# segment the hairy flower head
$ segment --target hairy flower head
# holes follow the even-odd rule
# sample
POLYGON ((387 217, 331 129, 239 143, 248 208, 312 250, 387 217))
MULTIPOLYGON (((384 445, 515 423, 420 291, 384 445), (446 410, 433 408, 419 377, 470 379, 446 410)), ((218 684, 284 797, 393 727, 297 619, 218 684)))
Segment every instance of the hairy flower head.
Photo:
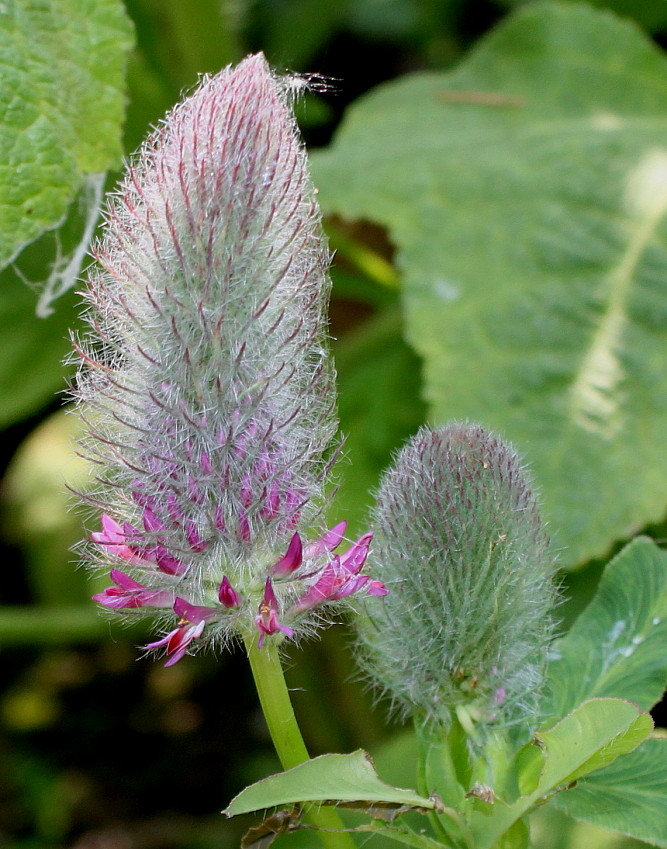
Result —
POLYGON ((374 547, 375 571, 392 591, 382 604, 369 611, 369 618, 362 630, 362 662, 372 678, 403 712, 448 725, 454 713, 483 724, 520 722, 530 717, 542 684, 547 649, 554 627, 552 612, 556 599, 553 579, 555 564, 534 497, 515 451, 480 426, 454 423, 437 430, 422 429, 398 455, 380 484, 374 518, 376 532, 374 547))
MULTIPOLYGON (((290 634, 308 627, 313 612, 304 603, 337 557, 331 552, 343 541, 344 524, 308 544, 301 537, 320 514, 336 429, 334 372, 326 337, 326 311, 329 295, 328 250, 321 233, 320 215, 291 108, 290 81, 275 77, 260 54, 203 81, 197 91, 174 109, 144 145, 108 206, 104 235, 96 250, 98 265, 88 280, 90 334, 77 347, 83 359, 76 392, 88 427, 84 450, 98 465, 99 486, 87 499, 104 511, 101 531, 92 534, 86 557, 94 565, 111 566, 113 585, 95 598, 108 608, 161 611, 169 633, 149 647, 165 649, 175 663, 202 634, 221 641, 233 633, 290 634)), ((365 579, 359 589, 373 592, 373 584, 357 570, 354 575, 365 579)), ((336 601, 330 592, 322 602, 336 601)))

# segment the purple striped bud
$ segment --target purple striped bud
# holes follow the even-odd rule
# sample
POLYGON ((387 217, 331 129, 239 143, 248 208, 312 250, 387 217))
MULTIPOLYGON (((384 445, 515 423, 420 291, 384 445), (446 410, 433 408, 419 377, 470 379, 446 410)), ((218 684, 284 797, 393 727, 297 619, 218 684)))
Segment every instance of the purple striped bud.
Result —
POLYGON ((165 649, 172 664, 207 637, 219 644, 234 635, 276 639, 308 631, 312 608, 342 598, 352 586, 339 581, 356 573, 356 562, 337 568, 338 583, 328 589, 333 549, 342 539, 341 525, 309 546, 306 533, 321 513, 336 431, 334 371, 326 335, 329 254, 321 232, 320 215, 291 108, 292 80, 275 77, 260 54, 203 81, 198 90, 174 109, 140 151, 108 205, 104 235, 96 250, 98 265, 88 278, 89 336, 76 347, 83 359, 76 393, 89 426, 83 447, 99 468, 99 487, 86 498, 104 511, 102 531, 93 534, 87 553, 92 565, 112 566, 114 585, 95 598, 107 608, 135 610, 163 608, 162 620, 168 634, 148 647, 165 649), (319 599, 306 609, 300 598, 319 599))

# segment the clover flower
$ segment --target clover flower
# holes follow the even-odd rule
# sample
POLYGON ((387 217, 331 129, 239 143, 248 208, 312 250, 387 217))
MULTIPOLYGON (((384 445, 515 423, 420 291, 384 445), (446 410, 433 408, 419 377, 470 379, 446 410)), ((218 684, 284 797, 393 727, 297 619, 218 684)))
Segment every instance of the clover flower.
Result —
POLYGON ((372 537, 367 533, 342 554, 333 554, 344 540, 345 522, 327 531, 320 524, 328 476, 336 453, 335 376, 326 333, 329 253, 321 232, 320 214, 290 104, 292 82, 274 76, 260 54, 205 80, 194 94, 174 108, 141 149, 109 203, 103 236, 96 248, 97 268, 91 273, 87 290, 89 334, 75 345, 82 361, 76 392, 87 430, 82 447, 98 468, 97 485, 85 498, 102 512, 102 529, 91 534, 84 556, 93 568, 109 568, 113 584, 93 598, 108 609, 157 614, 166 633, 145 648, 165 651, 170 665, 205 640, 222 644, 235 635, 260 641, 308 633, 328 605, 359 592, 382 596, 385 587, 361 573, 372 537), (307 542, 306 531, 319 526, 313 541, 307 542))

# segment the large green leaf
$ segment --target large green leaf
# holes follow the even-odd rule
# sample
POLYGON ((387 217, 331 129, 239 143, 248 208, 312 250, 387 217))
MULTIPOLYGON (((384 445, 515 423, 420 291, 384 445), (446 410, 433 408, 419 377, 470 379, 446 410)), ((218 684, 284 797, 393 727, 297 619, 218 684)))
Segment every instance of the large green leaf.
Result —
POLYGON ((605 768, 582 779, 575 788, 557 797, 556 802, 559 808, 574 818, 605 827, 648 842, 659 847, 667 847, 667 739, 651 739, 642 744, 638 749, 605 768))
POLYGON ((124 76, 126 53, 132 45, 132 30, 120 0, 43 0, 37 3, 8 0, 0 7, 0 228, 0 268, 5 266, 28 244, 45 231, 58 225, 87 176, 118 166, 121 156, 121 126, 124 110, 124 76))
POLYGON ((608 565, 598 587, 597 594, 566 635, 554 644, 548 669, 547 688, 542 713, 544 717, 560 718, 583 700, 594 697, 617 697, 631 700, 644 710, 650 709, 661 699, 667 684, 667 552, 661 551, 650 539, 640 538, 627 545, 608 565))
POLYGON ((491 811, 473 812, 472 823, 476 849, 490 849, 507 829, 546 797, 566 787, 571 782, 590 772, 615 761, 618 757, 634 750, 651 732, 653 725, 651 718, 629 702, 617 699, 594 699, 584 703, 550 729, 535 734, 538 745, 529 744, 519 756, 520 769, 519 782, 522 795, 509 805, 497 800, 491 811))
POLYGON ((388 806, 427 809, 435 809, 436 801, 424 797, 411 790, 394 788, 379 779, 367 754, 359 750, 347 755, 329 754, 314 758, 286 771, 266 778, 248 787, 235 797, 224 811, 225 815, 232 816, 278 806, 306 802, 323 802, 362 803, 370 807, 383 805, 388 806))
POLYGON ((636 705, 616 699, 594 699, 585 702, 551 729, 536 734, 537 741, 546 749, 545 762, 537 787, 537 795, 543 795, 557 785, 573 781, 614 761, 620 756, 632 751, 652 732, 653 724, 649 714, 638 712, 636 705))
POLYGON ((407 337, 424 360, 426 395, 435 421, 467 417, 499 430, 516 444, 534 467, 565 566, 605 553, 611 542, 664 515, 667 504, 667 443, 664 439, 667 390, 667 226, 667 63, 662 53, 632 24, 584 5, 547 3, 523 8, 484 39, 459 68, 449 73, 417 74, 381 87, 352 107, 331 147, 313 158, 313 171, 325 210, 348 219, 369 219, 388 226, 403 274, 407 337))

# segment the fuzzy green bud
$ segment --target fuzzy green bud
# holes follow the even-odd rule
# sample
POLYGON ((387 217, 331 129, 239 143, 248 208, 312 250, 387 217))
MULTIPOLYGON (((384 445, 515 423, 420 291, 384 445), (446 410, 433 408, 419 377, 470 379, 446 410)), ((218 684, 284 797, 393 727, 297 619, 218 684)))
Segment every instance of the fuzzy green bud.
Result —
POLYGON ((553 610, 557 597, 553 580, 555 563, 534 496, 516 453, 496 436, 475 425, 455 423, 434 431, 424 428, 400 452, 380 483, 373 523, 376 529, 374 552, 376 574, 391 591, 382 605, 375 607, 361 628, 362 664, 401 712, 448 725, 454 715, 483 725, 510 724, 531 719, 543 680, 547 648, 554 632, 553 610))

